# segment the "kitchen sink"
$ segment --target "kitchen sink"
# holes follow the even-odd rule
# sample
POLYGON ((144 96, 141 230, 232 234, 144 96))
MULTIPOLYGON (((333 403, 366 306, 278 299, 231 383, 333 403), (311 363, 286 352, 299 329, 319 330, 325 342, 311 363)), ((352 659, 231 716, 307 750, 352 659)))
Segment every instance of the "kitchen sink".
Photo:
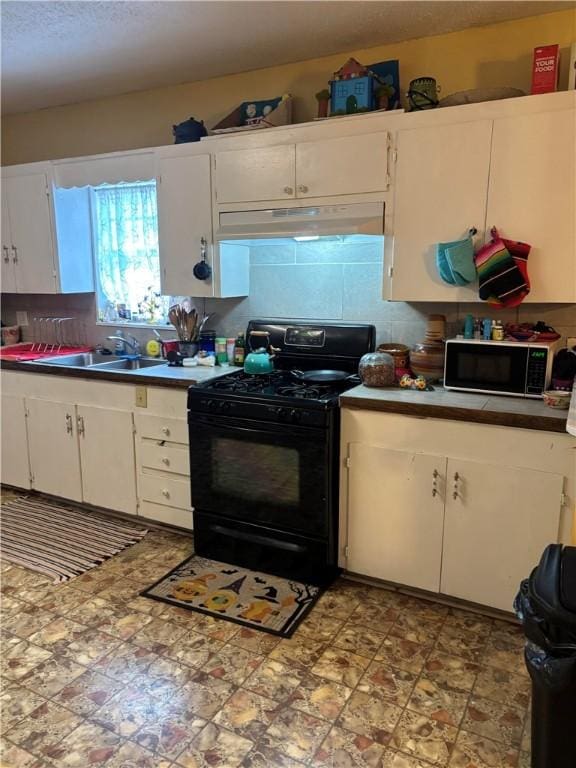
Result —
POLYGON ((166 365, 166 361, 158 359, 146 358, 120 358, 110 355, 105 355, 95 352, 87 352, 78 354, 57 356, 45 358, 39 361, 30 361, 33 362, 39 362, 46 365, 52 365, 60 367, 81 368, 89 369, 95 371, 109 371, 128 372, 151 368, 158 366, 166 365))
POLYGON ((98 363, 91 366, 92 369, 96 370, 101 369, 105 370, 124 371, 132 371, 155 367, 161 365, 166 365, 166 361, 162 360, 146 358, 137 358, 133 359, 127 358, 116 358, 111 361, 98 363))
POLYGON ((91 367, 97 365, 115 362, 117 359, 110 355, 106 355, 96 352, 86 352, 76 354, 55 356, 53 357, 46 357, 38 361, 31 362, 39 362, 43 364, 64 366, 71 367, 91 367))

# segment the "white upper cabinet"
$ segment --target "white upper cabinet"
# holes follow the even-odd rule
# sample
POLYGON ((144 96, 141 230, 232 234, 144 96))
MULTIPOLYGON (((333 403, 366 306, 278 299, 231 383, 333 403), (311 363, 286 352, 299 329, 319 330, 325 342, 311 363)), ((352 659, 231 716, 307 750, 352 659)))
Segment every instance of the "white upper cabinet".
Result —
POLYGON ((2 177, 2 220, 3 276, 6 280, 1 287, 4 292, 35 293, 57 293, 57 286, 48 181, 45 173, 2 177))
POLYGON ((393 245, 384 280, 384 298, 403 301, 479 301, 476 283, 461 288, 444 284, 435 271, 435 243, 462 239, 470 227, 477 227, 476 249, 489 240, 491 227, 495 226, 503 237, 526 242, 533 246, 528 261, 531 290, 526 302, 576 302, 576 112, 567 94, 549 94, 547 102, 540 97, 515 100, 507 105, 504 116, 497 115, 498 104, 475 105, 474 110, 486 114, 487 118, 463 123, 461 110, 454 108, 455 122, 438 124, 438 115, 423 116, 418 119, 435 121, 434 125, 398 130, 393 219, 393 245))
POLYGON ((217 203, 234 203, 248 201, 253 202, 271 200, 291 199, 295 197, 295 146, 291 144, 254 149, 225 151, 216 153, 215 159, 216 179, 215 177, 217 203))
MULTIPOLYGON (((78 234, 75 215, 69 209, 57 214, 53 205, 58 191, 53 188, 50 166, 44 163, 45 171, 38 170, 39 163, 2 169, 2 292, 49 294, 94 291, 91 253, 78 234)), ((89 215, 87 219, 88 242, 90 246, 90 226, 89 215)))
POLYGON ((246 295, 248 290, 248 253, 246 248, 215 248, 213 244, 210 155, 190 155, 177 157, 158 157, 158 182, 157 186, 158 204, 159 247, 161 273, 161 290, 163 295, 189 295, 195 297, 215 297, 220 298, 246 295), (194 266, 202 260, 204 254, 213 274, 206 280, 197 279, 193 272, 194 266))
POLYGON ((387 299, 408 301, 474 301, 478 299, 477 283, 462 287, 449 286, 439 278, 436 266, 435 243, 461 240, 474 226, 482 237, 485 222, 492 125, 490 119, 471 122, 403 130, 398 133, 396 179, 394 202, 394 253, 392 274, 387 276, 387 299))
POLYGON ((216 199, 219 204, 231 203, 276 201, 378 192, 386 190, 389 184, 387 163, 388 149, 388 132, 334 138, 252 149, 217 152, 215 157, 216 179, 216 199))
POLYGON ((379 192, 387 189, 389 184, 387 161, 388 155, 388 134, 384 132, 296 143, 296 197, 321 197, 379 192))
POLYGON ((528 270, 531 282, 531 291, 525 302, 576 302, 576 111, 566 110, 498 119, 494 121, 486 227, 496 226, 504 237, 529 243, 532 247, 528 260, 528 270))

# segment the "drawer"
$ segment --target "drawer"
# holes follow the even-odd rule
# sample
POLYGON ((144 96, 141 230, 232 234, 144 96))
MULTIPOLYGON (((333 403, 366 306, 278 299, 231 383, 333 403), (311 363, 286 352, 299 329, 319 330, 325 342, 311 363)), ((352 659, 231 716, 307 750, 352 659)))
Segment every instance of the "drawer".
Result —
MULTIPOLYGON (((172 525, 192 530, 193 526, 193 517, 191 509, 180 509, 144 501, 142 501, 139 510, 139 515, 152 521, 160 522, 168 525, 172 525)), ((193 552, 193 546, 191 541, 190 554, 193 552)))
POLYGON ((186 419, 176 419, 150 415, 139 414, 135 414, 135 420, 137 433, 140 437, 147 438, 159 441, 169 441, 188 445, 188 427, 186 419))
POLYGON ((144 501, 154 502, 153 503, 171 507, 175 507, 187 510, 191 510, 191 500, 190 483, 188 479, 180 479, 169 477, 165 477, 155 474, 146 474, 141 472, 138 477, 138 488, 139 498, 144 501))
POLYGON ((149 469, 160 470, 167 473, 173 473, 186 476, 188 477, 190 468, 189 463, 189 451, 188 446, 166 442, 161 446, 158 441, 145 439, 140 442, 139 447, 139 454, 141 467, 149 469))

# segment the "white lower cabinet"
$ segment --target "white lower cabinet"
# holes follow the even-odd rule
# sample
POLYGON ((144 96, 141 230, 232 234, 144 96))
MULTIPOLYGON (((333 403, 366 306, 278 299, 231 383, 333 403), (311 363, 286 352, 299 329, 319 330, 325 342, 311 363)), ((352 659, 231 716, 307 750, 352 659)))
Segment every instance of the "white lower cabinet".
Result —
POLYGON ((25 404, 23 396, 2 394, 1 460, 1 479, 3 484, 28 489, 30 488, 30 472, 27 437, 25 404))
POLYGON ((136 456, 138 495, 140 500, 139 513, 143 516, 169 524, 191 529, 193 524, 192 515, 188 435, 188 427, 186 419, 171 418, 150 414, 136 414, 136 456))
POLYGON ((123 411, 91 406, 77 405, 77 426, 79 438, 83 491, 83 500, 87 503, 113 510, 137 514, 137 505, 135 471, 135 459, 132 412, 123 411))
POLYGON ((571 511, 576 495, 575 441, 567 435, 463 423, 344 409, 342 422, 341 531, 340 537, 341 565, 353 573, 450 596, 510 612, 521 580, 530 574, 548 543, 571 542, 571 511))
POLYGON ((521 580, 528 576, 547 544, 557 541, 564 479, 560 474, 452 459, 448 459, 441 586, 439 591, 470 601, 510 611, 521 580))
POLYGON ((132 413, 126 411, 56 402, 28 397, 26 403, 28 414, 28 445, 32 477, 32 487, 36 490, 67 499, 136 515, 137 511, 132 413))
POLYGON ((349 447, 350 470, 348 492, 350 515, 348 521, 348 570, 431 591, 439 591, 440 579, 444 502, 439 490, 439 478, 445 476, 446 458, 393 450, 377 446, 353 443, 349 447))
POLYGON ((33 489, 74 501, 82 501, 82 480, 80 462, 80 450, 76 428, 76 416, 74 404, 26 397, 26 406, 28 414, 28 443, 33 489))

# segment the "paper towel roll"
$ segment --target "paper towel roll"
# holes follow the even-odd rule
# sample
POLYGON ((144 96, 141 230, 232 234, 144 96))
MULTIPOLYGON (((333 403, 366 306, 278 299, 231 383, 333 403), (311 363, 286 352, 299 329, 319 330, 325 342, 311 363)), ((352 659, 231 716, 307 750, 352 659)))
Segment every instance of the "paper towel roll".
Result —
POLYGON ((576 436, 576 379, 575 379, 572 391, 569 410, 566 427, 567 432, 575 436, 576 436))

